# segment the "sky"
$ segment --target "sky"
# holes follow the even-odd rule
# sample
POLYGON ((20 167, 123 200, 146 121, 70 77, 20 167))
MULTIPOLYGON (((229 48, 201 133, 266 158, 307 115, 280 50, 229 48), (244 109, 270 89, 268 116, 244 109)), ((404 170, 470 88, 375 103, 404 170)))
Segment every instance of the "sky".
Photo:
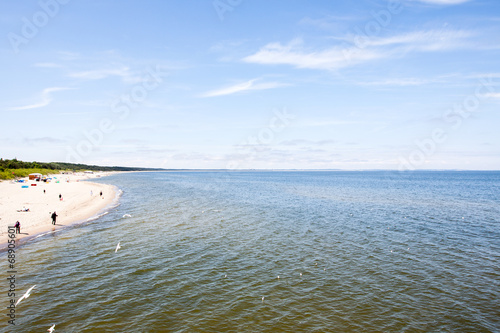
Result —
POLYGON ((92 164, 179 169, 333 169, 355 170, 374 169, 408 170, 435 169, 500 170, 500 0, 313 0, 181 0, 112 1, 108 0, 0 0, 0 113, 0 158, 47 162, 54 161, 92 164))

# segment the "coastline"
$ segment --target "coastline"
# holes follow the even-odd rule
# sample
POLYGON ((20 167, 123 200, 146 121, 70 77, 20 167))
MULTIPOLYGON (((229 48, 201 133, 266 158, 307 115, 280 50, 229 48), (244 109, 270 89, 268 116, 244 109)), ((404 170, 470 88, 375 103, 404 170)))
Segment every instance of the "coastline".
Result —
POLYGON ((21 233, 16 235, 16 242, 20 245, 40 235, 58 231, 63 228, 97 218, 116 205, 121 193, 117 187, 113 185, 92 182, 91 180, 107 176, 118 172, 102 172, 90 174, 79 173, 69 174, 52 174, 47 177, 52 177, 52 181, 46 183, 41 181, 28 180, 24 177, 25 183, 19 183, 7 180, 0 182, 0 251, 4 250, 7 246, 9 226, 14 226, 17 220, 21 223, 21 233), (52 225, 51 214, 55 211, 57 215, 56 224, 52 225), (62 200, 58 199, 61 193, 62 200), (28 211, 22 211, 25 207, 28 211))

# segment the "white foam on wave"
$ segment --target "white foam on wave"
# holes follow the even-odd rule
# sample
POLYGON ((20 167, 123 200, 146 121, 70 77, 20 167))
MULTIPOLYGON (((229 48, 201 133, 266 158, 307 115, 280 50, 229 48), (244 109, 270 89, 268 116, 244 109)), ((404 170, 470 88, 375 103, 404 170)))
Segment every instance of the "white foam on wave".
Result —
POLYGON ((100 218, 101 217, 106 215, 109 214, 109 211, 106 211, 93 217, 87 219, 86 222, 89 222, 100 218))
POLYGON ((53 230, 46 232, 42 233, 33 237, 32 239, 34 239, 45 236, 51 234, 55 233, 62 230, 62 228, 60 229, 53 230))

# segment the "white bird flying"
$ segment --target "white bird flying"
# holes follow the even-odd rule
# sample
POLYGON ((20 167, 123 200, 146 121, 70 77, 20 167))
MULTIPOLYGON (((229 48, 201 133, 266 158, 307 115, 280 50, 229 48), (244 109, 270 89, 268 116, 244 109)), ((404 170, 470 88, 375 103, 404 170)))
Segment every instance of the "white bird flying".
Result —
POLYGON ((120 248, 121 248, 120 243, 121 242, 119 242, 116 247, 115 252, 116 254, 117 252, 120 248))
POLYGON ((133 217, 129 214, 125 214, 124 213, 123 218, 133 217))
POLYGON ((27 299, 30 295, 30 293, 32 290, 36 285, 33 286, 27 290, 25 294, 20 298, 18 300, 15 305, 17 306, 22 300, 27 299))
POLYGON ((46 330, 49 331, 51 333, 53 333, 55 330, 55 324, 53 325, 48 329, 46 330))

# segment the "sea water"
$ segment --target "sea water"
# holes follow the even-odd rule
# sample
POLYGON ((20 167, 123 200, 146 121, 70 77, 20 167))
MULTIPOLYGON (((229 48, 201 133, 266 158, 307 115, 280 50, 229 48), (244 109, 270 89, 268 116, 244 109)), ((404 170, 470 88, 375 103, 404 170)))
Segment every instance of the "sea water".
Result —
POLYGON ((406 173, 378 171, 366 172, 226 172, 170 172, 117 174, 96 181, 117 185, 123 192, 119 205, 99 218, 30 240, 17 251, 17 287, 23 291, 36 284, 31 296, 16 308, 16 326, 7 325, 7 316, 1 325, 9 332, 44 332, 54 323, 57 332, 464 332, 500 332, 500 172, 425 171, 406 173), (122 248, 114 253, 119 241, 122 248))

